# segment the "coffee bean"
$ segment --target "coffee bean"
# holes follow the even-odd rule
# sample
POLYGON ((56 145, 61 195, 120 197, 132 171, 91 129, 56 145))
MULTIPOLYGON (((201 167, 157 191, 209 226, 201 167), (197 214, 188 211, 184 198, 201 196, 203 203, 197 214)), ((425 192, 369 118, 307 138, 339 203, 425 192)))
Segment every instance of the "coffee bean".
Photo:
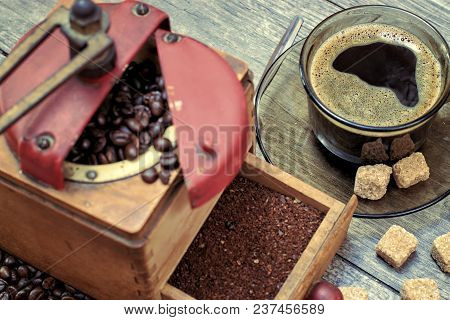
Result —
POLYGON ((38 278, 33 278, 32 283, 34 286, 40 286, 42 284, 43 280, 44 279, 38 278))
POLYGON ((123 119, 123 118, 119 116, 119 117, 114 118, 114 121, 113 119, 112 123, 114 126, 118 126, 122 123, 123 119))
POLYGON ((0 300, 10 300, 10 296, 7 292, 4 292, 0 293, 0 300))
POLYGON ((106 155, 107 160, 109 163, 113 163, 117 162, 118 159, 117 154, 114 147, 110 146, 108 147, 107 147, 105 155, 106 155))
POLYGON ((134 104, 137 105, 142 105, 144 102, 144 96, 142 95, 138 95, 135 97, 134 104))
POLYGON ((16 263, 16 259, 14 257, 10 256, 9 256, 5 258, 3 263, 5 264, 3 265, 10 266, 11 266, 15 264, 16 263))
POLYGON ((136 115, 140 113, 141 112, 145 112, 149 113, 150 111, 150 109, 146 106, 142 104, 138 104, 133 107, 134 111, 134 112, 136 115))
POLYGON ((143 181, 150 184, 155 182, 158 178, 158 173, 156 169, 152 167, 144 171, 141 176, 143 181))
POLYGON ((123 125, 119 127, 119 130, 125 133, 132 134, 132 131, 125 125, 123 125))
POLYGON ((142 83, 136 78, 135 77, 132 81, 132 85, 137 91, 141 91, 142 87, 142 83))
POLYGON ((9 279, 11 275, 11 271, 9 267, 5 265, 0 268, 0 278, 4 280, 8 280, 9 279))
POLYGON ((76 300, 70 295, 65 295, 67 296, 64 296, 60 299, 63 300, 76 300))
MULTIPOLYGON (((119 90, 123 92, 130 92, 130 89, 128 85, 127 84, 123 84, 121 85, 119 90)), ((136 67, 137 64, 135 62, 131 62, 129 67, 131 71, 134 67, 136 67)))
POLYGON ((16 295, 18 291, 15 287, 10 285, 10 286, 7 287, 6 291, 9 295, 11 299, 15 299, 16 295))
POLYGON ((1 279, 0 280, 0 293, 4 291, 8 285, 9 284, 5 281, 1 279))
POLYGON ((44 296, 44 290, 40 287, 35 287, 29 294, 28 299, 31 300, 41 300, 44 296))
POLYGON ((129 118, 125 120, 125 123, 127 126, 131 131, 136 133, 140 131, 141 130, 141 126, 139 122, 139 121, 134 118, 129 118))
POLYGON ((31 274, 35 274, 37 272, 36 268, 32 267, 34 266, 27 265, 26 266, 31 274))
POLYGON ((120 110, 121 114, 126 117, 128 117, 132 116, 134 112, 133 109, 132 105, 131 104, 129 105, 123 106, 120 110))
POLYGON ((19 291, 18 291, 15 297, 15 300, 24 300, 28 299, 28 296, 30 292, 28 291, 29 290, 23 289, 19 291))
POLYGON ((150 109, 153 116, 160 117, 164 112, 164 107, 161 101, 153 101, 150 105, 150 109))
POLYGON ((30 282, 27 278, 22 278, 18 281, 17 286, 20 289, 25 288, 28 284, 29 286, 29 282, 30 282))
POLYGON ((105 131, 98 128, 92 127, 88 129, 90 130, 89 131, 92 137, 96 138, 100 138, 105 137, 105 131))
POLYGON ((64 288, 70 293, 72 294, 76 292, 76 289, 71 286, 67 284, 64 284, 64 288))
POLYGON ((120 147, 124 146, 130 143, 131 134, 130 133, 125 131, 126 130, 115 130, 110 133, 110 139, 113 144, 120 147))
POLYGON ((139 140, 140 144, 148 147, 148 145, 150 145, 152 141, 151 135, 146 131, 142 131, 139 136, 139 140))
POLYGON ((52 291, 52 295, 59 299, 62 295, 62 293, 63 293, 61 289, 57 288, 56 288, 52 291))
POLYGON ((154 146, 157 151, 162 152, 170 151, 172 147, 171 141, 166 138, 160 137, 154 141, 154 146))
POLYGON ((163 168, 167 170, 174 170, 178 168, 179 166, 178 158, 176 155, 166 156, 163 155, 160 159, 160 163, 163 168))
POLYGON ((165 112, 165 113, 162 118, 163 123, 166 127, 171 125, 173 120, 172 115, 170 112, 165 112))
POLYGON ((82 150, 87 151, 90 149, 91 145, 91 141, 89 139, 85 138, 81 141, 80 145, 82 150))
POLYGON ((150 119, 149 113, 142 111, 137 118, 137 120, 138 118, 141 126, 140 128, 142 131, 142 129, 147 127, 149 125, 150 119))
POLYGON ((98 153, 100 152, 106 147, 107 141, 106 136, 105 138, 104 136, 99 138, 94 142, 92 150, 94 153, 98 153))
POLYGON ((138 156, 138 150, 134 144, 130 143, 125 148, 124 154, 127 160, 133 160, 137 158, 138 156))
POLYGON ((163 77, 157 77, 156 80, 157 84, 161 89, 164 88, 164 81, 163 77))
POLYGON ((170 171, 165 170, 161 170, 159 173, 159 177, 161 181, 164 185, 167 185, 169 183, 170 179, 170 175, 171 175, 170 171))
POLYGON ((107 121, 106 116, 104 113, 99 113, 97 116, 97 124, 102 127, 106 125, 107 121))
POLYGON ((10 281, 14 283, 18 281, 19 278, 16 271, 17 270, 11 269, 10 281))
POLYGON ((162 124, 160 123, 152 123, 149 127, 149 131, 148 131, 153 139, 155 139, 158 137, 162 136, 164 132, 164 128, 162 124))
POLYGON ((98 163, 101 165, 108 164, 109 162, 105 154, 101 153, 100 152, 97 156, 98 163))
POLYGON ((86 296, 84 294, 77 292, 73 294, 74 298, 78 300, 85 300, 86 298, 86 296))
POLYGON ((122 148, 118 148, 116 152, 117 152, 117 154, 119 161, 121 161, 125 160, 124 150, 122 148))
POLYGON ((42 287, 47 290, 52 290, 54 288, 55 284, 55 279, 52 277, 48 277, 44 279, 42 283, 42 287))

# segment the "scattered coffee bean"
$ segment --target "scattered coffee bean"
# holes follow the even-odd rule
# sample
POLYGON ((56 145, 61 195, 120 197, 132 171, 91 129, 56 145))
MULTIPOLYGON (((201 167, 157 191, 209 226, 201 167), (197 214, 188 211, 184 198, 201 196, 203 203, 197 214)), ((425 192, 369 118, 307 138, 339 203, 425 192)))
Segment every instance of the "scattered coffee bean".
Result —
POLYGON ((28 299, 31 300, 41 300, 44 296, 44 290, 42 288, 38 287, 35 287, 29 294, 28 299))
POLYGON ((23 290, 18 291, 15 297, 15 300, 24 300, 28 299, 29 291, 25 289, 21 289, 23 290))
POLYGON ((1 293, 0 294, 0 300, 10 300, 10 297, 8 293, 7 292, 3 292, 1 293))
POLYGON ((172 146, 171 142, 167 138, 159 137, 154 142, 154 146, 157 151, 162 152, 166 152, 171 150, 172 146))
POLYGON ((0 268, 0 278, 4 280, 8 280, 9 279, 11 275, 11 271, 9 267, 5 265, 0 268))
POLYGON ((7 285, 8 285, 6 281, 0 279, 0 293, 4 291, 6 289, 7 285))
POLYGON ((11 285, 7 287, 6 291, 12 299, 15 299, 16 295, 18 291, 14 286, 11 285))
POLYGON ((160 159, 160 163, 163 169, 170 170, 174 170, 178 168, 179 166, 178 158, 175 154, 171 154, 167 156, 166 154, 163 154, 160 159))
POLYGON ((154 183, 158 178, 158 173, 155 168, 149 168, 143 172, 141 176, 144 182, 149 183, 154 183))
POLYGON ((167 185, 169 183, 171 174, 170 171, 165 170, 161 170, 159 173, 159 177, 161 181, 164 185, 167 185))
POLYGON ((47 290, 52 290, 55 286, 55 279, 52 277, 48 277, 44 279, 42 283, 42 287, 47 290))
POLYGON ((11 266, 15 264, 16 263, 16 259, 14 257, 10 256, 9 256, 5 258, 3 263, 5 264, 3 265, 10 266, 11 266))

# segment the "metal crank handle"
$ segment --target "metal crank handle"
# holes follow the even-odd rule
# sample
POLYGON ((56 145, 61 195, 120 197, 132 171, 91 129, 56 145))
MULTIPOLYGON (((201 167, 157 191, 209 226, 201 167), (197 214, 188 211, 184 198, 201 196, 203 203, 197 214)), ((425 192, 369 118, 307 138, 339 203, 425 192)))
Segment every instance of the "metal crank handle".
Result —
MULTIPOLYGON (((13 106, 0 117, 0 134, 1 134, 22 117, 36 106, 52 92, 85 67, 113 46, 113 40, 104 34, 97 34, 88 40, 88 46, 77 55, 68 63, 13 106)), ((10 70, 2 71, 5 72, 1 76, 10 72, 10 70)), ((21 61, 21 56, 14 61, 21 61)))
POLYGON ((90 1, 77 0, 70 10, 64 7, 60 7, 54 12, 26 38, 23 42, 18 45, 0 66, 0 84, 57 28, 59 27, 69 41, 71 60, 5 112, 0 118, 0 134, 1 134, 36 106, 51 93, 73 76, 82 71, 84 76, 94 77, 102 75, 113 68, 115 55, 114 42, 106 33, 109 27, 109 18, 100 8, 90 1))

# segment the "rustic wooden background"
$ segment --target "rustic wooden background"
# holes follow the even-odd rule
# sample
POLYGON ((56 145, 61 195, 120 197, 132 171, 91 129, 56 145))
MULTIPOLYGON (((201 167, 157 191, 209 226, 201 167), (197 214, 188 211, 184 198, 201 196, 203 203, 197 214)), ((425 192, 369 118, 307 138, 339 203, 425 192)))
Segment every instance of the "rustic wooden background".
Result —
MULTIPOLYGON (((450 42, 450 0, 317 0, 313 1, 299 0, 232 0, 228 1, 208 0, 155 0, 147 2, 162 9, 170 15, 174 31, 191 35, 207 44, 235 55, 247 61, 255 75, 255 83, 259 80, 266 63, 293 15, 301 15, 306 20, 299 37, 304 37, 322 20, 333 13, 352 6, 367 4, 383 4, 404 8, 425 18, 438 28, 448 42, 450 42)), ((432 240, 439 235, 450 231, 450 202, 448 197, 437 205, 410 216, 386 220, 353 220, 347 240, 324 277, 337 285, 355 285, 367 288, 371 299, 398 299, 402 282, 407 278, 418 277, 430 277, 438 280, 442 298, 450 299, 450 276, 443 274, 430 257, 430 251, 432 240), (420 242, 417 252, 401 271, 395 271, 375 255, 374 247, 378 240, 390 225, 394 223, 403 226, 417 236, 420 242)), ((28 29, 41 20, 58 0, 0 0, 0 62, 7 56, 12 46, 28 29)))

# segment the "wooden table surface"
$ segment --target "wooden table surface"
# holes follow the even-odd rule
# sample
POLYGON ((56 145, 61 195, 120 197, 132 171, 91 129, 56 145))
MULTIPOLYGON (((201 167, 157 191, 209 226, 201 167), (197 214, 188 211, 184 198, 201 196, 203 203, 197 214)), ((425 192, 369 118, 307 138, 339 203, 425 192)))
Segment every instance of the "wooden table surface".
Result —
MULTIPOLYGON (((227 1, 193 0, 154 0, 148 2, 167 12, 170 16, 173 30, 196 38, 207 44, 235 55, 248 62, 255 75, 255 83, 257 83, 268 59, 294 14, 301 15, 306 20, 299 37, 304 37, 322 20, 333 13, 352 6, 367 4, 384 4, 404 8, 427 19, 442 33, 446 40, 450 43, 450 0, 317 0, 313 1, 299 0, 231 0, 227 1)), ((399 299, 399 291, 404 280, 415 277, 428 277, 437 279, 442 298, 450 299, 450 276, 441 272, 430 256, 430 250, 433 239, 440 235, 450 231, 450 197, 423 211, 406 217, 384 220, 369 220, 353 219, 348 238, 324 277, 337 285, 354 285, 368 288, 370 299, 399 299), (398 224, 413 232, 419 239, 418 249, 411 260, 399 271, 394 270, 376 256, 374 249, 376 243, 391 224, 398 224)), ((0 62, 4 59, 15 42, 30 28, 44 17, 58 0, 0 0, 0 62)))

